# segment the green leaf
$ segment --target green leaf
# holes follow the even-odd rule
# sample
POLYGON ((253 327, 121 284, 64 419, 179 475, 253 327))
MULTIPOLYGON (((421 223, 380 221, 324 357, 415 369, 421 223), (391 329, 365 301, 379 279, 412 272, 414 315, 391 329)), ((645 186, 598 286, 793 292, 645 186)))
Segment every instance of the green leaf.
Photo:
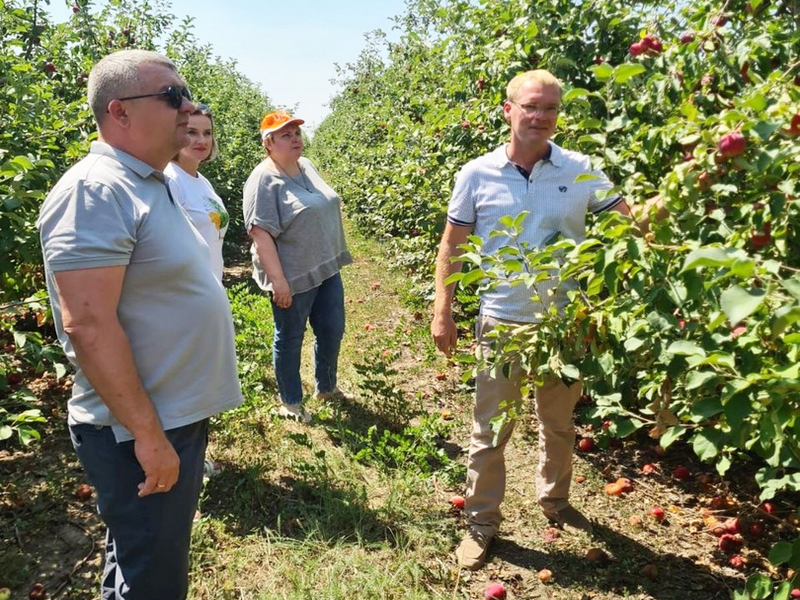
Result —
POLYGON ((704 385, 705 383, 718 377, 717 373, 713 371, 692 371, 687 375, 685 390, 691 390, 696 389, 704 385))
POLYGON ((22 155, 18 155, 11 159, 11 161, 20 165, 26 170, 30 170, 34 168, 34 165, 28 157, 22 155))
POLYGON ((483 279, 487 277, 486 272, 481 269, 476 269, 468 272, 464 274, 460 282, 462 286, 466 286, 470 285, 475 282, 483 279))
POLYGON ((697 402, 692 403, 691 408, 692 420, 696 422, 706 420, 715 415, 723 412, 724 408, 719 398, 715 396, 710 398, 706 398, 697 402))
POLYGON ((734 263, 736 258, 730 254, 728 250, 716 247, 703 248, 693 251, 687 256, 681 271, 683 272, 705 266, 724 267, 728 267, 734 263))
POLYGON ((786 563, 791 559, 793 547, 790 542, 780 541, 774 545, 770 551, 768 556, 770 563, 776 566, 786 563))
POLYGON ((726 419, 732 430, 738 430, 744 422, 750 415, 752 410, 752 406, 749 397, 745 394, 738 394, 724 404, 724 410, 726 419))
POLYGON ((676 427, 671 427, 661 436, 660 441, 660 445, 665 448, 669 447, 671 444, 684 434, 686 430, 679 426, 674 426, 676 427))
POLYGON ((624 347, 627 352, 634 352, 638 349, 645 344, 645 340, 638 338, 634 337, 632 338, 628 338, 624 343, 624 347))
POLYGON ((723 435, 721 432, 710 429, 704 429, 697 432, 691 440, 694 451, 701 460, 705 461, 709 461, 718 455, 723 435))
POLYGON ((572 88, 563 95, 562 101, 567 102, 574 99, 579 98, 583 98, 587 97, 591 94, 588 90, 581 88, 572 88))
POLYGON ((724 476, 730 468, 732 464, 730 459, 727 455, 722 455, 717 461, 715 466, 717 471, 720 476, 724 476))
MULTIPOLYGON (((758 136, 762 141, 766 141, 780 128, 780 124, 775 122, 760 121, 751 128, 758 136)), ((762 110, 760 109, 754 109, 757 110, 762 110)))
POLYGON ((612 77, 614 73, 614 69, 607 63, 602 63, 599 65, 594 65, 590 67, 590 70, 593 71, 596 79, 601 82, 605 81, 612 77))
POLYGON ((629 436, 642 427, 643 423, 640 420, 628 418, 621 418, 616 420, 616 437, 623 438, 629 436))
POLYGON ((667 348, 667 352, 674 355, 695 356, 706 356, 705 350, 693 342, 682 340, 674 342, 667 348))
POLYGON ((731 324, 738 324, 749 316, 759 308, 764 301, 766 297, 765 291, 758 288, 752 288, 748 291, 738 285, 734 285, 721 294, 720 299, 720 306, 727 316, 731 324))
POLYGON ((789 600, 791 591, 791 582, 787 581, 784 581, 776 588, 774 596, 774 600, 789 600))
POLYGON ((757 573, 750 576, 747 580, 745 587, 745 589, 752 599, 757 600, 766 598, 771 594, 772 588, 772 583, 770 578, 760 573, 757 573))
POLYGON ((13 334, 15 346, 19 349, 24 348, 27 342, 27 338, 24 332, 14 330, 13 334))
POLYGON ((798 300, 800 300, 800 276, 796 275, 788 279, 785 279, 780 282, 783 287, 798 300))
POLYGON ((566 364, 561 368, 561 372, 560 374, 562 378, 566 377, 567 378, 574 381, 578 381, 581 377, 580 370, 574 365, 570 364, 566 364))
POLYGON ((601 177, 596 175, 590 174, 581 174, 575 178, 574 183, 578 183, 597 180, 602 179, 601 177))
POLYGON ((6 425, 2 425, 0 428, 0 441, 5 440, 9 438, 13 435, 13 430, 10 426, 6 425))
POLYGON ((623 63, 614 69, 614 77, 616 83, 625 83, 633 77, 646 71, 644 65, 640 64, 623 63))
POLYGON ((55 370, 56 379, 61 379, 67 374, 67 370, 66 366, 62 363, 53 363, 54 372, 55 370))
POLYGON ((782 307, 776 311, 773 317, 772 328, 772 333, 773 337, 777 337, 782 336, 786 329, 792 324, 800 320, 800 305, 791 306, 786 306, 782 307))

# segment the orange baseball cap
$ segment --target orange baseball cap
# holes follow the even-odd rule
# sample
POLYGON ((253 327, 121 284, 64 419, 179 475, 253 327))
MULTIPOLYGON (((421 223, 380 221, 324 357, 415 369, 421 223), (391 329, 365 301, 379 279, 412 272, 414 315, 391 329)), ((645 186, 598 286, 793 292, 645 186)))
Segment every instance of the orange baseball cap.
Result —
POLYGON ((278 130, 287 125, 293 124, 300 125, 304 124, 304 120, 294 118, 286 112, 281 110, 279 110, 266 114, 260 124, 261 136, 263 140, 268 135, 278 130))

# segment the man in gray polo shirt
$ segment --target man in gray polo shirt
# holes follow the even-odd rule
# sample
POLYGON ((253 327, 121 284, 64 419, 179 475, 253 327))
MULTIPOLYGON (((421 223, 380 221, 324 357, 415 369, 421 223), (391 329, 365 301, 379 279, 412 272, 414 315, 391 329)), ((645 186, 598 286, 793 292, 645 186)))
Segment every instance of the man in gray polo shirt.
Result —
MULTIPOLYGON (((457 333, 451 309, 455 284, 445 285, 446 279, 461 267, 452 261, 471 232, 480 237, 487 255, 498 249, 506 240, 489 234, 500 228, 499 218, 528 211, 520 241, 539 248, 557 233, 576 240, 584 238, 586 214, 614 210, 629 216, 629 208, 618 194, 599 199, 595 192, 613 187, 602 172, 594 171, 587 156, 562 149, 552 142, 561 103, 561 83, 544 69, 522 73, 509 81, 503 112, 511 128, 511 142, 466 164, 459 172, 449 206, 445 229, 437 257, 435 303, 431 331, 437 347, 448 356, 456 345, 457 333), (594 179, 575 183, 577 175, 592 174, 594 179)), ((508 377, 485 370, 478 373, 469 457, 466 506, 471 526, 456 550, 458 561, 464 568, 477 569, 484 563, 489 543, 499 529, 505 486, 504 449, 515 424, 506 424, 495 445, 491 420, 500 415, 502 401, 519 401, 524 374, 518 365, 513 365, 508 377)), ((536 410, 539 423, 539 464, 537 476, 537 498, 548 520, 591 532, 591 523, 568 502, 574 435, 572 414, 581 390, 580 383, 568 387, 555 378, 536 390, 536 410)), ((476 333, 482 354, 491 352, 487 333, 500 323, 535 323, 549 300, 547 292, 557 284, 555 279, 538 286, 539 300, 528 287, 502 285, 482 295, 476 333)), ((560 288, 554 302, 566 302, 566 291, 560 288)))
POLYGON ((231 313, 226 293, 210 269, 208 248, 170 195, 161 170, 189 140, 187 124, 194 105, 182 79, 169 59, 153 52, 131 50, 114 53, 99 61, 88 77, 88 99, 99 128, 99 141, 92 144, 90 154, 66 172, 44 201, 37 225, 40 230, 47 284, 59 339, 76 370, 68 418, 72 442, 97 493, 99 511, 108 528, 101 598, 120 600, 181 600, 187 596, 189 544, 192 522, 200 492, 209 416, 241 404, 231 313))

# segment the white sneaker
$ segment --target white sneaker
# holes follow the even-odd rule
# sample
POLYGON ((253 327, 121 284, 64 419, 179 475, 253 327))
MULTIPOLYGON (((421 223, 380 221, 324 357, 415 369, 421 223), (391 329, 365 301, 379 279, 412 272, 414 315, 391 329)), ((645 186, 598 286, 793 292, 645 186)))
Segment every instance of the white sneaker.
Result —
POLYGON ((293 419, 300 422, 309 423, 311 420, 311 414, 303 408, 301 404, 283 404, 279 407, 278 415, 283 418, 293 419))
POLYGON ((224 469, 220 463, 209 458, 205 458, 204 464, 203 475, 206 479, 214 476, 220 473, 224 469))
POLYGON ((330 399, 351 401, 355 400, 355 395, 345 392, 337 387, 333 391, 327 392, 323 392, 315 391, 314 398, 318 400, 326 400, 330 399))

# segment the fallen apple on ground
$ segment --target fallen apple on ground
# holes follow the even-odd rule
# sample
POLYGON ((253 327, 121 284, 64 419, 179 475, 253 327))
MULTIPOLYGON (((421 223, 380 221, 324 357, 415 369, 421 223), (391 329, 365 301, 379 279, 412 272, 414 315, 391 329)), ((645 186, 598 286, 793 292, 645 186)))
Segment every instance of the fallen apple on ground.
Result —
POLYGON ((586 554, 586 560, 594 564, 603 563, 607 561, 609 557, 602 549, 598 548, 590 548, 586 554))
POLYGON ((633 489, 633 484, 628 478, 620 477, 614 482, 607 483, 604 487, 606 494, 613 496, 619 496, 625 493, 631 492, 633 489))
POLYGON ((676 479, 683 480, 687 479, 691 476, 691 472, 687 467, 683 466, 677 466, 673 471, 673 475, 676 479))
POLYGON ((85 483, 82 483, 77 486, 74 492, 75 497, 81 500, 86 500, 91 498, 93 494, 93 487, 85 483))
POLYGON ((658 569, 655 565, 651 564, 647 564, 642 570, 642 575, 650 580, 654 580, 658 577, 659 573, 658 569))
POLYGON ((659 523, 663 521, 665 517, 664 509, 659 506, 653 506, 648 509, 648 515, 655 519, 659 523))
POLYGON ((718 544, 719 549, 726 553, 731 554, 738 551, 742 545, 742 540, 737 536, 726 533, 719 537, 718 544))
POLYGON ((499 583, 492 583, 485 589, 484 596, 485 600, 504 600, 507 595, 506 591, 503 585, 499 583))
POLYGON ((456 496, 451 497, 449 501, 448 501, 450 505, 459 510, 463 510, 465 506, 465 498, 459 495, 454 495, 456 496))
POLYGON ((742 532, 740 520, 736 517, 733 517, 726 520, 723 524, 726 532, 734 535, 743 533, 742 532))
POLYGON ((541 582, 545 584, 549 582, 553 578, 553 574, 551 570, 545 568, 538 571, 537 573, 537 577, 541 582))
POLYGON ((729 565, 733 568, 740 570, 744 569, 745 563, 742 557, 738 555, 735 555, 729 558, 729 565))

